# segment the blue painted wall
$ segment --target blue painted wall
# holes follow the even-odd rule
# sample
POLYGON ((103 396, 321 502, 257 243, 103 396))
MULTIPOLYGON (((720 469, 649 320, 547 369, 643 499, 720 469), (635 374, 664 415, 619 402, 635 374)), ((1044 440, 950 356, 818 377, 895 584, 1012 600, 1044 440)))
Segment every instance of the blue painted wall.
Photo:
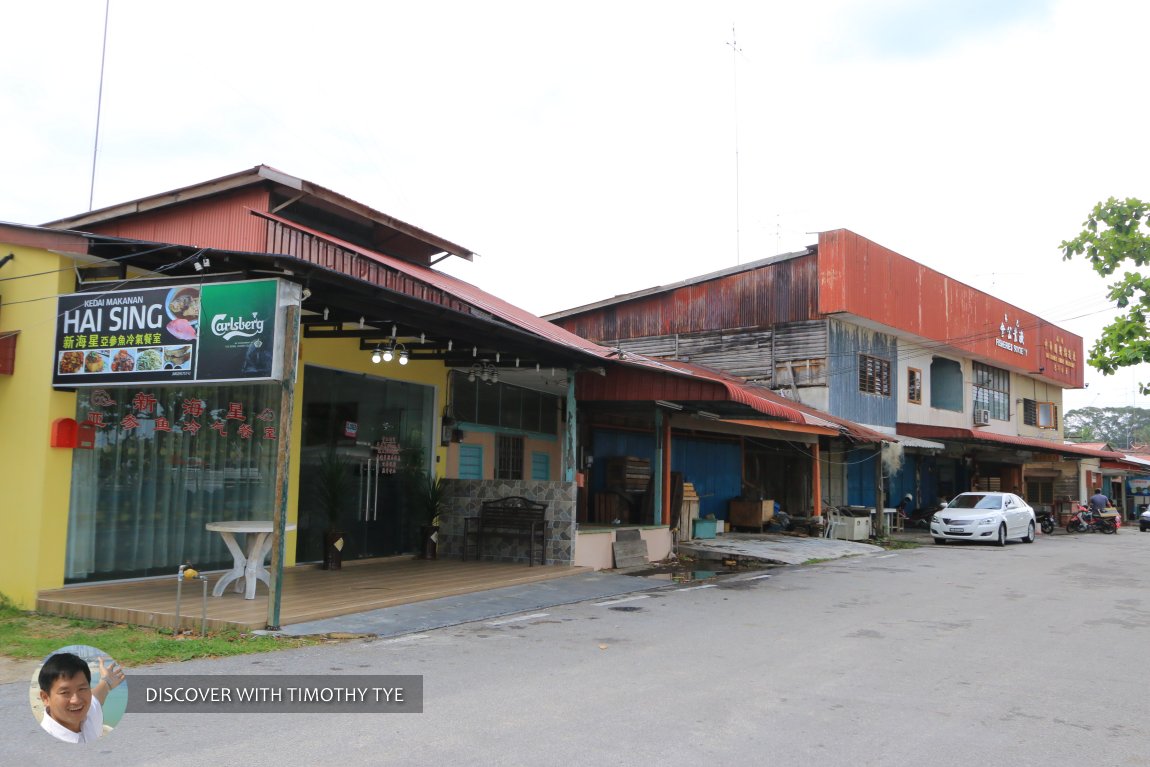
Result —
MULTIPOLYGON (((700 516, 714 514, 716 519, 727 519, 727 501, 740 495, 742 479, 742 452, 741 443, 681 437, 672 437, 672 471, 683 473, 684 481, 693 483, 700 498, 700 516)), ((592 493, 604 490, 606 483, 606 460, 612 457, 628 456, 650 460, 654 465, 655 455, 655 439, 653 434, 607 430, 595 430, 592 435, 592 453, 595 458, 590 477, 590 489, 592 493)))
POLYGON ((692 483, 700 497, 700 516, 714 515, 716 519, 726 519, 728 515, 728 501, 740 496, 742 491, 742 451, 740 443, 686 438, 677 438, 672 441, 672 471, 683 473, 684 481, 692 483))
POLYGON ((892 336, 836 321, 830 321, 828 329, 829 410, 832 414, 859 423, 894 427, 897 419, 897 406, 900 382, 898 374, 897 343, 892 336), (890 361, 891 367, 891 394, 887 396, 859 392, 859 354, 865 354, 890 361))
POLYGON ((878 459, 874 447, 853 448, 846 453, 847 473, 847 505, 857 505, 873 507, 875 502, 876 476, 875 463, 878 459))
POLYGON ((889 478, 886 505, 892 508, 896 506, 905 494, 909 493, 915 498, 915 508, 931 506, 938 496, 938 479, 937 460, 934 455, 908 454, 904 456, 903 464, 899 472, 889 478), (916 468, 918 473, 918 490, 916 493, 916 468))

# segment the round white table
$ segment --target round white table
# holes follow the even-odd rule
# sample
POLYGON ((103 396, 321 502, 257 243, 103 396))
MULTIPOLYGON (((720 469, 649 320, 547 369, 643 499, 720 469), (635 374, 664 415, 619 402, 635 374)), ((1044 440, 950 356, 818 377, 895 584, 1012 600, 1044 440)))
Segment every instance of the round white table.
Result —
MULTIPOLYGON (((213 596, 220 597, 230 583, 235 582, 235 592, 240 592, 242 587, 245 599, 254 599, 257 581, 262 581, 270 587, 269 570, 263 565, 273 542, 271 521, 222 521, 205 524, 206 530, 220 533, 225 544, 231 553, 234 561, 232 569, 220 577, 212 592, 213 596), (236 541, 235 534, 244 534, 248 537, 246 554, 236 541), (240 577, 244 578, 243 583, 239 582, 240 577)), ((296 524, 286 524, 286 530, 290 531, 296 528, 296 524)))

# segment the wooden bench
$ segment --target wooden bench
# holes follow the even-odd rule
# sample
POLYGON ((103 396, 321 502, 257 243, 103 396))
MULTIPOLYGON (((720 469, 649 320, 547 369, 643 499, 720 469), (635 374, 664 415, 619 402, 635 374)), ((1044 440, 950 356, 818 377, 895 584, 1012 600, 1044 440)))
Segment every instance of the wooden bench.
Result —
POLYGON ((520 538, 526 536, 529 542, 529 566, 534 565, 535 543, 537 535, 539 540, 541 564, 546 564, 546 532, 544 515, 548 505, 517 496, 483 502, 478 516, 464 518, 464 531, 463 561, 467 560, 468 541, 473 531, 476 539, 476 559, 482 559, 484 538, 490 534, 513 534, 520 538))

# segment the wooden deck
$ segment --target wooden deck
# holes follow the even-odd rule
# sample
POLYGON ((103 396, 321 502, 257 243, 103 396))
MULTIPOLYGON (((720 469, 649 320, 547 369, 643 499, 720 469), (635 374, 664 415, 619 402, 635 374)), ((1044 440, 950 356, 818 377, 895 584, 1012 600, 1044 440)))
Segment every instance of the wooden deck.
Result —
MULTIPOLYGON (((342 571, 325 571, 309 565, 285 570, 280 614, 281 626, 444 597, 564 577, 587 569, 567 566, 528 566, 521 564, 448 560, 422 560, 405 557, 345 563, 342 571)), ((94 585, 75 586, 43 591, 38 595, 37 610, 49 614, 165 628, 175 627, 176 578, 170 577, 94 585)), ((208 599, 207 622, 209 630, 265 628, 269 594, 264 584, 258 584, 255 600, 247 600, 230 589, 219 598, 210 595, 220 573, 208 573, 208 599)), ((202 582, 186 581, 183 586, 180 627, 199 630, 202 610, 202 582)))

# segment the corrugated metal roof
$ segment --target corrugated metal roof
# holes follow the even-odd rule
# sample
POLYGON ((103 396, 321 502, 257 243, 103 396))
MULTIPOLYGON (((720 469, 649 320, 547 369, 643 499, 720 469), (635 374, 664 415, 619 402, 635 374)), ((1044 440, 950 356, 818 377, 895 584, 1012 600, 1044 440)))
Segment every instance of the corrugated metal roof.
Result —
POLYGON ((878 426, 866 424, 866 427, 883 434, 888 435, 897 440, 898 443, 905 447, 924 449, 928 449, 941 450, 945 449, 945 445, 941 443, 914 437, 898 435, 895 428, 887 426, 878 426))
POLYGON ((470 305, 504 321, 554 343, 605 360, 609 358, 611 350, 580 337, 455 277, 409 262, 382 254, 269 213, 251 211, 255 215, 262 217, 366 257, 427 285, 449 293, 470 305))
POLYGON ((888 437, 854 423, 788 400, 770 391, 721 372, 677 361, 659 360, 603 347, 521 309, 458 278, 360 247, 319 231, 286 220, 272 214, 252 211, 257 215, 355 252, 428 285, 452 294, 467 303, 539 337, 604 361, 717 383, 725 388, 730 399, 764 414, 792 422, 829 428, 858 441, 873 442, 887 441, 888 437))
POLYGON ((691 278, 663 286, 657 286, 621 295, 573 308, 546 315, 545 318, 552 321, 630 301, 695 285, 728 276, 757 269, 775 263, 807 255, 814 251, 814 247, 765 258, 691 278))
MULTIPOLYGON (((759 413, 791 423, 820 428, 862 442, 892 441, 891 438, 854 423, 787 399, 767 389, 750 384, 741 379, 722 372, 684 362, 649 358, 635 354, 618 355, 622 363, 636 369, 643 369, 652 373, 660 373, 695 382, 720 387, 728 400, 744 405, 759 413)), ((602 393, 602 399, 617 399, 621 401, 651 401, 665 398, 655 391, 649 380, 637 379, 619 386, 590 375, 587 380, 587 390, 602 393)), ((684 389, 681 399, 715 399, 684 389)))
POLYGON ((472 261, 475 254, 468 249, 425 230, 395 218, 324 187, 264 165, 258 165, 253 168, 211 180, 145 197, 46 223, 44 227, 79 229, 201 198, 211 197, 225 191, 255 184, 272 183, 324 202, 336 209, 352 213, 427 244, 441 251, 472 261))
POLYGON ((1122 461, 1126 461, 1126 456, 1121 453, 1096 449, 1081 445, 1042 439, 1000 434, 987 431, 963 428, 904 423, 898 423, 896 432, 901 435, 967 442, 978 442, 1010 445, 1065 455, 1122 461))

